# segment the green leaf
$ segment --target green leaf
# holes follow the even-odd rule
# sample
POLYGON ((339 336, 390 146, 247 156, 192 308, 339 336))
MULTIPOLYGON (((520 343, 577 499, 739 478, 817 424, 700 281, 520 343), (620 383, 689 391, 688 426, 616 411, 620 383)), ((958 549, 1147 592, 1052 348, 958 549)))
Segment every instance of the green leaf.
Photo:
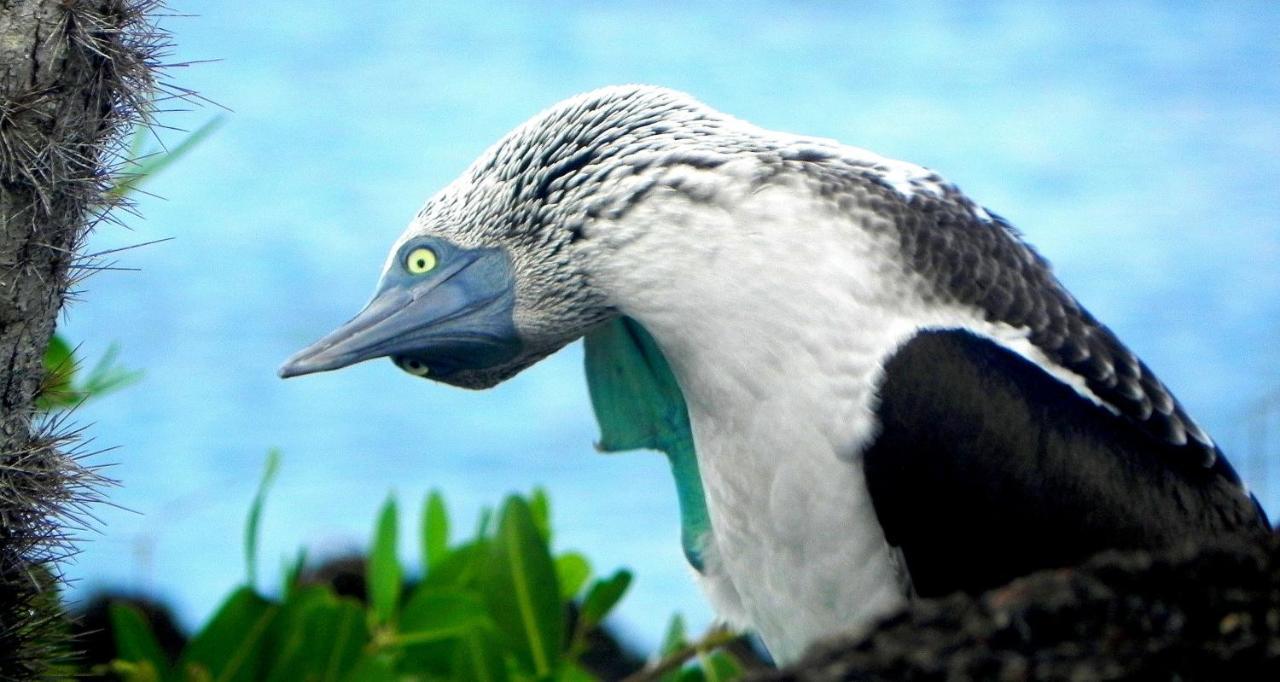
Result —
POLYGON ((45 370, 70 370, 69 366, 72 361, 73 353, 72 348, 68 342, 59 334, 54 334, 54 338, 49 339, 49 347, 45 348, 45 370))
POLYGON ((556 678, 557 682, 598 682, 598 678, 582 668, 580 665, 572 661, 566 661, 562 666, 556 678))
POLYGON ((260 519, 267 493, 276 476, 279 467, 280 451, 274 448, 268 451, 263 473, 249 511, 245 528, 244 547, 246 562, 246 584, 251 587, 256 586, 258 542, 258 534, 260 519))
POLYGON ((309 610, 334 598, 327 585, 309 585, 292 590, 281 605, 267 635, 268 645, 272 653, 266 679, 272 682, 288 679, 304 679, 306 670, 303 651, 308 639, 305 620, 309 610))
POLYGON ((299 587, 291 591, 281 605, 268 634, 268 645, 273 653, 268 680, 287 679, 286 675, 292 675, 297 679, 302 679, 303 673, 294 671, 302 668, 301 660, 308 637, 306 618, 310 610, 337 599, 328 585, 317 584, 299 587), (291 672, 282 673, 283 669, 291 672))
POLYGON ((440 587, 446 586, 461 587, 476 586, 476 581, 480 579, 478 567, 487 562, 489 555, 490 541, 487 536, 493 510, 482 507, 473 540, 446 551, 424 577, 423 584, 440 587))
POLYGON ((575 552, 566 552, 555 558, 555 565, 557 578, 560 589, 560 595, 563 600, 570 601, 580 592, 590 576, 591 570, 589 562, 582 554, 575 552))
POLYGON ((133 129, 133 133, 131 137, 128 153, 126 158, 131 159, 136 159, 142 155, 143 149, 148 138, 153 133, 147 126, 141 125, 135 125, 133 129))
POLYGON ((474 537, 478 540, 487 538, 491 530, 491 525, 493 514, 492 508, 485 506, 480 509, 478 516, 477 525, 474 537))
POLYGON ((663 682, 706 682, 706 678, 701 668, 694 666, 685 666, 680 669, 662 677, 663 682))
POLYGON ((444 587, 474 587, 479 577, 479 566, 489 558, 489 540, 476 540, 460 546, 448 552, 423 579, 423 586, 444 587))
POLYGON ((377 623, 388 623, 394 618, 402 587, 402 571, 397 555, 397 537, 398 529, 396 504, 394 498, 388 498, 380 513, 373 541, 368 570, 369 591, 374 616, 377 623))
POLYGON ((468 630, 457 643, 454 650, 451 679, 457 682, 505 682, 508 678, 506 662, 499 644, 489 629, 476 627, 468 630))
POLYGON ((108 195, 112 198, 119 198, 129 193, 146 180, 162 171, 186 154, 223 124, 224 117, 218 116, 204 124, 186 137, 172 149, 155 151, 148 154, 142 154, 146 136, 151 132, 145 127, 140 127, 135 132, 131 145, 130 156, 133 167, 121 177, 115 185, 108 190, 108 195))
POLYGON ((717 650, 706 654, 700 653, 699 657, 702 667, 704 678, 709 682, 727 682, 741 678, 744 671, 741 665, 731 653, 723 650, 717 650))
POLYGON ((543 488, 539 487, 533 490, 529 500, 529 504, 532 517, 535 526, 546 543, 551 544, 550 502, 547 493, 543 488))
POLYGON ((75 406, 87 399, 100 396, 135 382, 142 376, 142 372, 126 370, 116 364, 120 348, 115 343, 110 346, 82 383, 75 380, 80 367, 73 348, 61 336, 55 335, 46 349, 43 361, 46 374, 37 399, 38 408, 45 411, 75 406))
POLYGON ((343 678, 344 682, 399 682, 400 678, 395 671, 393 658, 380 652, 365 651, 350 672, 343 678))
POLYGON ((120 350, 118 344, 112 343, 89 373, 83 384, 76 392, 85 398, 97 397, 135 383, 143 376, 143 372, 136 370, 127 370, 116 363, 120 350))
POLYGON ((73 359, 73 348, 59 335, 55 334, 50 340, 44 358, 44 365, 47 370, 52 370, 64 368, 68 368, 73 359))
POLYGON ((687 635, 683 617, 677 613, 672 616, 659 647, 659 654, 663 656, 671 654, 687 645, 687 635))
POLYGON ((75 406, 87 399, 100 396, 135 382, 142 376, 142 372, 126 370, 116 364, 119 348, 115 343, 110 346, 82 383, 76 380, 76 375, 80 368, 74 350, 62 337, 55 335, 46 349, 43 361, 46 374, 37 399, 38 408, 45 411, 75 406))
POLYGON ((311 586, 298 591, 296 597, 285 604, 277 621, 278 625, 272 647, 274 662, 267 682, 290 682, 294 680, 311 680, 325 682, 340 681, 355 664, 369 638, 363 608, 355 600, 333 596, 327 587, 311 586))
POLYGON ((620 569, 608 578, 594 581, 588 591, 581 608, 580 617, 583 621, 583 628, 584 632, 597 625, 601 622, 620 600, 628 588, 632 580, 632 573, 625 569, 620 569))
POLYGON ((341 599, 308 616, 308 630, 317 635, 308 643, 313 654, 309 658, 323 663, 320 679, 324 682, 341 680, 345 672, 354 666, 369 639, 369 633, 365 624, 364 611, 359 603, 349 599, 341 599))
POLYGON ((399 624, 400 635, 396 641, 406 645, 423 642, 433 642, 460 636, 475 627, 493 625, 482 599, 469 591, 420 587, 406 604, 402 612, 399 624))
MULTIPOLYGON (((116 659, 106 665, 106 669, 120 678, 125 682, 159 682, 163 679, 150 662, 137 663, 116 659)), ((93 672, 97 673, 99 668, 95 666, 93 672)))
POLYGON ((43 366, 46 374, 37 401, 38 409, 48 410, 75 405, 80 399, 73 388, 73 380, 76 368, 71 346, 58 334, 50 339, 43 358, 43 366))
MULTIPOLYGON (((658 658, 664 658, 678 651, 688 644, 685 625, 682 616, 677 613, 672 616, 659 648, 658 658)), ((661 682, 678 682, 683 679, 681 670, 678 669, 661 676, 661 682)))
POLYGON ((564 618, 554 565, 549 551, 533 520, 533 516, 528 504, 521 498, 512 495, 504 504, 489 561, 485 566, 485 591, 491 614, 500 629, 512 644, 518 660, 526 669, 540 677, 549 675, 556 668, 564 638, 564 618))
POLYGON ((365 627, 365 611, 357 601, 349 599, 341 599, 324 613, 312 615, 308 622, 307 631, 328 633, 328 641, 318 639, 311 642, 311 648, 315 653, 314 658, 324 663, 324 671, 319 678, 327 682, 343 678, 343 673, 354 666, 369 639, 369 631, 365 627), (326 630, 314 621, 323 621, 326 630))
POLYGON ((114 602, 108 607, 118 658, 133 663, 150 665, 157 679, 164 677, 170 668, 170 662, 154 635, 144 613, 133 605, 122 602, 114 602))
POLYGON ((302 573, 305 567, 307 556, 307 552, 305 548, 300 548, 292 561, 286 561, 283 574, 282 596, 287 602, 298 587, 302 573))
POLYGON ((233 592, 211 619, 191 640, 180 659, 178 668, 186 675, 200 674, 202 669, 213 682, 251 681, 260 679, 265 671, 267 657, 270 652, 267 646, 269 629, 279 609, 265 600, 248 587, 242 587, 233 592))
POLYGON ((453 677, 451 672, 455 663, 455 652, 462 644, 462 638, 476 628, 492 630, 494 626, 482 598, 472 591, 453 588, 437 588, 420 586, 406 604, 401 615, 398 633, 390 642, 401 649, 401 656, 398 667, 401 671, 444 677, 453 677))
POLYGON ((446 555, 448 551, 449 535, 449 523, 447 511, 443 498, 439 491, 432 490, 424 503, 422 527, 423 568, 424 572, 428 572, 437 565, 446 555))

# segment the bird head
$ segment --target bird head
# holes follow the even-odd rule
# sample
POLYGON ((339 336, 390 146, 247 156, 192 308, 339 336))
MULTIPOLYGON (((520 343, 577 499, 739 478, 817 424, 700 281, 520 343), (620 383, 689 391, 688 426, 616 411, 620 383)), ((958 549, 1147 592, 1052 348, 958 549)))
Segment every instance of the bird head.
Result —
POLYGON ((587 224, 643 189, 645 162, 664 146, 655 142, 702 118, 702 105, 679 93, 645 86, 625 86, 598 90, 558 104, 513 131, 483 154, 467 171, 426 203, 391 249, 372 299, 353 319, 287 360, 278 373, 288 377, 336 369, 384 356, 408 373, 467 388, 485 388, 503 381, 617 314, 604 294, 592 285, 581 243, 587 224))
POLYGON ((290 358, 279 370, 282 378, 337 369, 374 358, 388 357, 401 369, 410 374, 468 388, 485 388, 499 383, 581 335, 589 326, 608 317, 608 311, 592 293, 568 248, 568 239, 549 216, 536 216, 493 169, 479 170, 460 179, 425 204, 390 250, 372 299, 354 318, 290 358))

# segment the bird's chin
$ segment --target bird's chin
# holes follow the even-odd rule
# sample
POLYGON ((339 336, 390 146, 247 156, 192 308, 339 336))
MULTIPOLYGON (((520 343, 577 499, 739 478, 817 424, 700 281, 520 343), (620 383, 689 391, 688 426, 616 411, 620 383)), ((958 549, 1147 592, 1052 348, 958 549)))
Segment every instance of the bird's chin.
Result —
POLYGON ((397 367, 409 374, 448 385, 471 390, 481 390, 493 387, 511 378, 533 363, 533 361, 509 363, 492 367, 469 367, 453 365, 439 360, 408 355, 410 356, 396 356, 392 358, 397 367))
POLYGON ((503 372, 492 370, 467 370, 439 380, 444 383, 461 388, 473 390, 481 390, 491 388, 514 376, 515 372, 503 372))

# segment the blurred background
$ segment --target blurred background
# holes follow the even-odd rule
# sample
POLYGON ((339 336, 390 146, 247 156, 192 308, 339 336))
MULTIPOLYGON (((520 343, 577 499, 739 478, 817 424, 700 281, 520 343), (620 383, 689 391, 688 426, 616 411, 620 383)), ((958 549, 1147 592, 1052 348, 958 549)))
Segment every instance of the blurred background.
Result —
MULTIPOLYGON (((77 598, 108 587, 151 593, 175 605, 183 625, 196 626, 242 576, 240 529, 268 447, 282 448, 284 463, 263 520, 261 554, 267 568, 305 545, 316 559, 365 547, 379 502, 391 491, 412 510, 430 488, 440 488, 463 520, 512 491, 543 485, 551 492, 558 547, 582 549, 602 572, 630 565, 638 577, 613 624, 648 651, 673 611, 684 612, 695 632, 711 618, 680 554, 675 496, 664 458, 650 452, 599 456, 577 344, 494 390, 475 394, 414 379, 384 361, 283 383, 273 373, 285 357, 354 314, 371 293, 387 249, 422 202, 513 126, 563 97, 606 84, 642 81, 686 90, 714 107, 769 128, 832 138, 933 168, 1020 228, 1083 303, 1146 360, 1215 437, 1274 515, 1280 502, 1280 58, 1280 3, 1034 3, 664 2, 464 2, 288 0, 254 3, 173 3, 163 23, 177 42, 173 61, 202 62, 173 72, 172 79, 232 111, 221 129, 149 185, 129 229, 105 226, 92 238, 93 251, 172 237, 171 241, 117 254, 118 266, 138 271, 96 274, 60 329, 91 361, 119 342, 122 364, 146 372, 139 384, 87 404, 78 414, 98 447, 119 447, 96 457, 120 483, 69 571, 77 598)), ((213 107, 162 116, 167 126, 193 130, 219 112, 213 107)))

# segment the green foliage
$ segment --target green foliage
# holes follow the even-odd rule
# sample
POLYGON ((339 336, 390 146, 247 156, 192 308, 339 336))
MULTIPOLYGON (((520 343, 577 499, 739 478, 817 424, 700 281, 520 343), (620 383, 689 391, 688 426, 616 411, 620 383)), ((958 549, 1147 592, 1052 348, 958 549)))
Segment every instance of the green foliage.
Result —
POLYGON ((157 679, 160 672, 168 669, 169 665, 162 648, 149 628, 144 614, 134 606, 127 604, 112 604, 110 610, 110 618, 120 658, 131 662, 134 667, 130 679, 157 679))
POLYGON ((432 491, 428 496, 424 505, 422 531, 423 536, 422 543, 423 552, 422 565, 426 571, 439 564, 446 555, 449 541, 449 522, 442 495, 437 491, 432 491))
POLYGON ((562 599, 570 599, 581 591, 590 576, 590 565, 585 556, 576 552, 566 552, 555 558, 555 571, 562 599))
POLYGON ((624 569, 620 569, 607 579, 598 580, 593 583, 588 591, 581 608, 581 620, 588 629, 600 623, 607 614, 620 600, 629 586, 632 579, 631 573, 624 569))
POLYGON ((117 175, 115 184, 107 190, 107 201, 115 202, 136 190, 140 184, 159 173, 184 156, 214 132, 224 121, 223 116, 217 116, 186 136, 174 147, 167 149, 157 142, 149 145, 148 140, 154 141, 153 131, 145 126, 140 126, 135 130, 130 142, 127 166, 117 175))
POLYGON ((272 637, 272 626, 280 612, 282 606, 259 595, 251 587, 243 586, 234 591, 200 632, 196 634, 181 655, 177 668, 186 672, 187 678, 205 679, 217 682, 249 682, 262 678, 276 647, 272 637))
MULTIPOLYGON (((262 595, 255 588, 258 527, 267 492, 278 467, 278 453, 271 452, 250 509, 244 535, 248 582, 234 591, 174 662, 167 659, 140 610, 117 604, 110 611, 119 656, 109 670, 130 682, 237 682, 243 680, 341 682, 392 680, 459 680, 489 682, 513 680, 593 680, 580 664, 588 636, 622 599, 632 579, 626 569, 593 580, 590 562, 580 552, 552 552, 551 507, 545 491, 507 497, 496 516, 488 509, 481 513, 477 531, 469 538, 450 540, 448 511, 441 493, 432 491, 422 504, 419 535, 425 572, 416 584, 406 584, 397 546, 400 515, 394 497, 384 503, 376 520, 367 568, 368 605, 336 594, 329 585, 300 582, 305 553, 285 564, 286 584, 279 598, 262 595)), ((678 667, 689 655, 686 651, 674 668, 681 676, 697 674, 699 680, 727 680, 736 663, 721 652, 708 653, 699 664, 678 667)))
POLYGON ((376 623, 383 625, 390 623, 395 613, 400 597, 402 582, 402 573, 397 554, 397 509, 394 499, 388 499, 381 510, 374 537, 368 569, 368 578, 370 598, 376 623))
POLYGON ((71 407, 89 398, 99 396, 132 384, 141 377, 141 372, 126 370, 117 364, 119 349, 113 343, 87 374, 79 372, 74 350, 62 337, 55 335, 46 350, 43 361, 46 376, 36 403, 39 410, 46 411, 71 407))
POLYGON ((660 648, 661 662, 659 668, 651 678, 663 682, 723 682, 740 678, 743 674, 743 667, 732 655, 718 647, 733 640, 736 635, 724 630, 713 630, 697 642, 689 642, 682 617, 676 615, 671 620, 660 648))
POLYGON ((273 449, 268 452, 263 475, 260 480, 258 488, 251 504, 245 528, 246 585, 252 586, 256 585, 257 577, 257 562, 258 532, 262 510, 265 503, 266 495, 278 472, 280 454, 278 450, 273 449))

